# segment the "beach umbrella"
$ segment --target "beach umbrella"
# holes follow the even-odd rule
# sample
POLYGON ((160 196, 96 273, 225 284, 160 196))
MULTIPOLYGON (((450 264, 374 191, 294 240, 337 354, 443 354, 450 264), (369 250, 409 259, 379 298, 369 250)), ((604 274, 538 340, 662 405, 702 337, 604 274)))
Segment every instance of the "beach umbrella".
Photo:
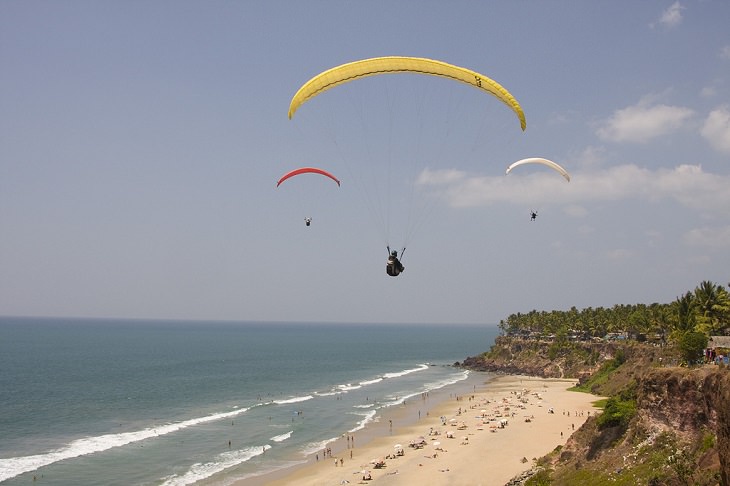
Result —
POLYGON ((434 446, 439 446, 441 443, 438 441, 436 441, 431 444, 434 446))
POLYGON ((400 444, 395 444, 394 447, 396 449, 402 449, 402 445, 400 444))

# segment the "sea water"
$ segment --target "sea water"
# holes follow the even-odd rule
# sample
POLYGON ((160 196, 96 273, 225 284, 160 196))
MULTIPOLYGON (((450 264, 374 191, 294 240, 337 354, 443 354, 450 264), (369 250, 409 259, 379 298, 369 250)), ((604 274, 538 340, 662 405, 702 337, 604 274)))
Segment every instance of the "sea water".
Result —
POLYGON ((165 485, 210 484, 223 485, 301 463, 344 434, 356 434, 390 408, 425 393, 457 387, 467 380, 469 373, 451 364, 488 350, 499 330, 494 326, 219 322, 22 318, 0 317, 0 484, 23 485, 35 480, 51 484, 165 485))

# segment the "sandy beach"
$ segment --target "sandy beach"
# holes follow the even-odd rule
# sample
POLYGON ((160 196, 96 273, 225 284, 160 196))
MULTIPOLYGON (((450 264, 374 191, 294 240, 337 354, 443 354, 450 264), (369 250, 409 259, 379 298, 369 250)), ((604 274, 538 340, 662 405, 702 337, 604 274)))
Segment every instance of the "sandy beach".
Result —
POLYGON ((288 470, 278 475, 239 482, 240 486, 254 484, 281 485, 406 484, 502 486, 517 474, 530 468, 534 459, 541 457, 567 441, 568 437, 596 410, 591 404, 599 398, 586 393, 567 391, 575 384, 575 380, 544 379, 522 376, 499 376, 468 394, 448 397, 428 407, 428 396, 417 399, 384 417, 369 435, 362 431, 340 439, 332 447, 332 455, 319 454, 309 460, 308 464, 288 470), (398 426, 399 422, 406 422, 399 413, 418 414, 408 425, 398 426))

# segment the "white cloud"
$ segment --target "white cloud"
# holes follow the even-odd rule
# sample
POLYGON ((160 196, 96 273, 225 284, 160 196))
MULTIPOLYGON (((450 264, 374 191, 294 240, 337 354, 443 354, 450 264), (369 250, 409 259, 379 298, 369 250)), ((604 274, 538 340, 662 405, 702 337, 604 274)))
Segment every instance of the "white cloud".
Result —
POLYGON ((580 216, 579 205, 594 201, 618 201, 626 199, 643 199, 649 201, 673 200, 686 207, 707 211, 726 210, 730 205, 730 176, 704 172, 699 165, 681 165, 672 169, 651 170, 628 164, 597 171, 575 172, 569 184, 554 172, 537 171, 526 174, 511 174, 507 176, 470 176, 460 171, 426 171, 418 178, 421 185, 432 190, 452 207, 478 207, 503 202, 519 204, 543 203, 547 201, 568 206, 566 211, 575 216, 580 216))
POLYGON ((650 106, 646 101, 641 101, 637 105, 628 107, 618 110, 597 129, 597 135, 604 140, 616 142, 635 142, 642 143, 654 138, 671 133, 679 129, 693 115, 694 111, 688 108, 658 104, 650 106))
POLYGON ((605 158, 605 150, 603 147, 589 146, 575 155, 571 154, 567 165, 571 167, 594 168, 602 165, 605 158))
POLYGON ((701 129, 701 134, 711 145, 715 149, 720 152, 730 154, 730 107, 724 105, 712 111, 705 121, 701 129))
POLYGON ((730 45, 726 45, 722 47, 720 53, 720 57, 723 59, 730 59, 730 45))
POLYGON ((645 235, 647 240, 647 245, 652 248, 657 246, 657 244, 663 240, 663 234, 659 231, 654 229, 650 229, 645 231, 645 235))
POLYGON ((570 204, 564 208, 564 213, 572 217, 581 218, 587 216, 589 213, 588 209, 580 205, 574 204, 570 204))
POLYGON ((431 170, 426 167, 419 175, 416 182, 419 185, 427 185, 436 186, 461 182, 467 177, 467 173, 455 169, 439 170, 431 170))
POLYGON ((691 254, 687 260, 688 263, 692 265, 706 265, 710 263, 711 262, 711 258, 707 255, 703 255, 691 254))
POLYGON ((576 118, 577 112, 573 110, 569 111, 555 113, 551 113, 548 120, 548 125, 561 125, 571 121, 576 118))
POLYGON ((706 86, 701 89, 700 95, 704 98, 711 98, 717 95, 717 88, 714 86, 706 86))
POLYGON ((592 226, 588 225, 582 225, 577 228, 577 230, 578 234, 585 235, 595 233, 596 229, 592 226))
POLYGON ((730 226, 717 228, 715 227, 706 227, 693 229, 683 235, 683 239, 684 243, 690 246, 716 248, 725 248, 730 249, 730 226))
MULTIPOLYGON (((661 25, 667 28, 671 28, 675 27, 681 23, 682 19, 682 11, 685 7, 680 5, 679 1, 677 1, 662 12, 658 21, 661 25)), ((652 23, 652 28, 654 25, 652 23)))
POLYGON ((609 250, 606 254, 607 258, 611 260, 625 260, 632 257, 634 255, 634 251, 627 249, 623 249, 619 249, 609 250))

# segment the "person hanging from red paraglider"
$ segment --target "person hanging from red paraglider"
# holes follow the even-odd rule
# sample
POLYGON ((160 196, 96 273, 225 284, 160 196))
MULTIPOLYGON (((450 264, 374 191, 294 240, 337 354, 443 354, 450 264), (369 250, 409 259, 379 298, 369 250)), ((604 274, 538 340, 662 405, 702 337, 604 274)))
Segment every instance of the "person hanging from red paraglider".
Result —
MULTIPOLYGON (((277 188, 286 180, 298 175, 303 174, 319 174, 327 177, 333 180, 339 187, 341 182, 332 174, 322 169, 317 168, 313 167, 303 167, 288 172, 281 177, 276 184, 277 188)), ((304 218, 305 224, 308 228, 311 224, 313 218, 308 216, 304 218)))

